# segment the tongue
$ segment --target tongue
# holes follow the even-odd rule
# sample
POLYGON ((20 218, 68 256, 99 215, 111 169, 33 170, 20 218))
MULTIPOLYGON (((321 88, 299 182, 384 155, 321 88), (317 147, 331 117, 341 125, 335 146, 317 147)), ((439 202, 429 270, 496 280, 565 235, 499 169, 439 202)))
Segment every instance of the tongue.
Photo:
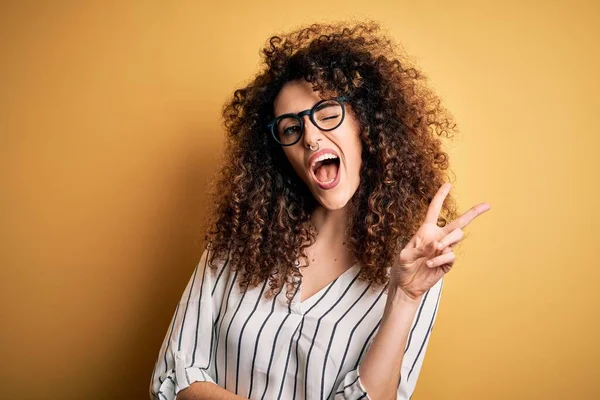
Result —
POLYGON ((330 163, 332 164, 325 164, 318 168, 315 173, 317 179, 321 182, 326 182, 330 181, 335 178, 339 166, 334 163, 330 163))

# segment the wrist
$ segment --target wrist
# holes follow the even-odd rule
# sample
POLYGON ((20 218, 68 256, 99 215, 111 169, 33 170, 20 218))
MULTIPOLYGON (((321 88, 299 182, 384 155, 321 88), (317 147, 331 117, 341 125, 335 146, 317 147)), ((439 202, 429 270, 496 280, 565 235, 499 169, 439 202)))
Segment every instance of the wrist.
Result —
POLYGON ((410 295, 401 288, 397 286, 391 286, 388 291, 388 300, 395 304, 418 305, 421 301, 422 295, 418 296, 414 296, 410 295))

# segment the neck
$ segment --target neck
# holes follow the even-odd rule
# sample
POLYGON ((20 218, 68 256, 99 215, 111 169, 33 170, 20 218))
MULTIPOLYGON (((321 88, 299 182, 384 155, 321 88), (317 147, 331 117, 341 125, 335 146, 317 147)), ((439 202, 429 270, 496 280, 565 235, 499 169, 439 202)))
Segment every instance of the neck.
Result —
POLYGON ((330 210, 319 204, 313 211, 311 215, 311 219, 316 229, 318 235, 317 242, 326 245, 340 245, 346 242, 346 230, 349 224, 348 218, 349 214, 348 210, 349 204, 348 204, 342 208, 335 210, 330 210))

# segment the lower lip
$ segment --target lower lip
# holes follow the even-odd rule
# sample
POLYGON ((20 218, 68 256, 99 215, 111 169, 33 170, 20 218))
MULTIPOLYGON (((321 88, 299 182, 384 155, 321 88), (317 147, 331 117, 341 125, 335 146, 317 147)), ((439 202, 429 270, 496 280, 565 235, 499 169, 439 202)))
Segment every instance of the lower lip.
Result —
POLYGON ((318 181, 314 173, 311 173, 312 177, 315 182, 320 188, 324 190, 328 190, 333 188, 337 186, 340 181, 341 177, 341 162, 338 168, 337 173, 335 179, 330 183, 325 184, 318 181))

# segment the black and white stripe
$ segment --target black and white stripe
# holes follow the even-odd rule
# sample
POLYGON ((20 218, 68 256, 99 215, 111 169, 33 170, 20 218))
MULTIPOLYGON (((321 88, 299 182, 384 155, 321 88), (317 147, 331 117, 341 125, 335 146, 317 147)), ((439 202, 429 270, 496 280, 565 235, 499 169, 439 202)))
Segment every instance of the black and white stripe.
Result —
MULTIPOLYGON (((357 280, 361 265, 357 263, 314 295, 300 303, 302 286, 295 294, 291 304, 287 304, 286 287, 270 299, 263 298, 268 281, 242 294, 236 280, 239 271, 228 268, 229 259, 219 261, 216 270, 207 266, 209 250, 205 250, 186 287, 172 317, 153 370, 149 390, 151 399, 172 400, 177 393, 197 381, 211 381, 243 397, 265 400, 276 399, 314 400, 321 399, 369 399, 360 380, 360 365, 379 328, 386 301, 385 287, 375 291, 367 282, 357 280)), ((437 314, 443 283, 443 278, 424 295, 411 327, 404 354, 397 398, 408 400, 414 391, 437 314)))

